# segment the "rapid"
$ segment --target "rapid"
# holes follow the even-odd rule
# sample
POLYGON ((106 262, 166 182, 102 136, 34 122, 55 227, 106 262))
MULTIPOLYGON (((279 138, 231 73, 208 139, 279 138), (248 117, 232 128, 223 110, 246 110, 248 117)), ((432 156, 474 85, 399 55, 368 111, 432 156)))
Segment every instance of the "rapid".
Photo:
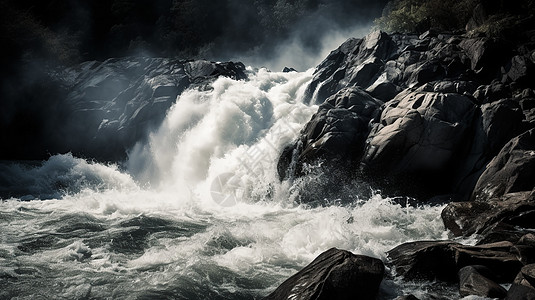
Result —
MULTIPOLYGON (((386 260, 386 252, 399 244, 410 241, 448 238, 440 217, 443 206, 410 206, 381 195, 380 191, 370 191, 368 197, 362 199, 361 186, 348 187, 344 199, 325 199, 324 205, 311 205, 300 198, 300 189, 311 187, 317 179, 313 175, 280 181, 277 172, 277 160, 284 147, 296 139, 301 129, 316 111, 318 106, 304 104, 303 93, 314 71, 282 73, 248 67, 248 81, 220 77, 208 87, 192 87, 178 96, 160 127, 129 151, 128 161, 114 164, 99 163, 69 154, 55 154, 44 162, 0 162, 0 189, 14 193, 0 201, 0 299, 258 299, 266 295, 325 250, 335 247, 386 260)), ((423 289, 397 286, 395 278, 383 281, 380 297, 387 299, 401 289, 423 289)))

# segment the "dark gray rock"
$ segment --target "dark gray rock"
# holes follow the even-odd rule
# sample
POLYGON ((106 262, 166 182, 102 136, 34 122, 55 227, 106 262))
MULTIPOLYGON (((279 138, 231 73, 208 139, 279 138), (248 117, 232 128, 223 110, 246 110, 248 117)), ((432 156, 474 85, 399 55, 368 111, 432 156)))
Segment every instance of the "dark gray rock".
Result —
POLYGON ((475 110, 475 106, 467 97, 457 94, 453 94, 414 92, 406 90, 387 103, 381 115, 380 122, 370 134, 362 161, 362 167, 365 172, 377 176, 387 176, 394 181, 398 178, 406 181, 400 185, 406 185, 408 181, 412 181, 424 190, 430 187, 430 183, 440 183, 443 187, 449 184, 443 180, 453 167, 460 163, 456 159, 468 136, 475 110))
POLYGON ((381 260, 361 255, 355 255, 347 251, 332 248, 319 255, 316 259, 300 271, 285 281, 273 292, 263 299, 271 299, 275 300, 282 299, 357 299, 375 299, 380 284, 384 274, 384 266, 381 260))
POLYGON ((311 83, 307 88, 305 95, 311 102, 319 104, 329 97, 345 87, 356 86, 366 88, 373 83, 382 70, 384 63, 397 54, 398 47, 389 35, 380 31, 373 31, 362 39, 350 39, 343 44, 329 55, 316 69, 311 83))
POLYGON ((455 260, 455 246, 460 244, 449 241, 420 241, 416 242, 405 243, 396 247, 388 252, 389 264, 394 266, 395 275, 402 276, 407 280, 442 280, 451 282, 456 280, 457 271, 458 271, 455 260))
MULTIPOLYGON (((492 199, 488 201, 480 201, 458 202, 448 204, 443 210, 441 214, 443 220, 446 228, 450 230, 455 235, 461 235, 468 236, 475 233, 485 236, 502 229, 504 224, 511 226, 521 226, 524 228, 535 228, 535 224, 531 219, 535 212, 535 201, 533 192, 520 192, 505 195, 499 198, 492 199)), ((510 233, 506 233, 513 239, 516 237, 510 233)))
POLYGON ((535 299, 535 264, 530 264, 523 267, 516 277, 512 285, 509 290, 505 299, 510 300, 515 300, 519 299, 526 300, 530 300, 535 299))
POLYGON ((492 280, 493 275, 491 270, 484 266, 480 265, 470 265, 472 266, 467 266, 460 269, 458 274, 459 278, 459 291, 461 296, 464 297, 471 295, 493 298, 503 298, 507 295, 507 290, 492 280))
POLYGON ((535 187, 535 129, 531 129, 510 141, 502 148, 500 152, 488 165, 486 169, 480 177, 473 192, 472 196, 473 200, 482 201, 493 198, 497 198, 505 194, 524 191, 532 191, 535 187))
POLYGON ((160 58, 128 57, 119 59, 115 58, 100 62, 86 62, 53 75, 55 81, 49 84, 60 85, 64 90, 63 94, 55 95, 57 104, 63 112, 55 118, 46 121, 52 124, 41 130, 46 142, 43 146, 50 153, 72 152, 76 155, 110 161, 116 161, 126 158, 126 150, 130 148, 138 141, 146 137, 147 133, 160 124, 170 106, 175 102, 178 95, 192 85, 202 86, 211 82, 220 75, 238 79, 246 79, 245 68, 242 63, 217 63, 206 61, 184 61, 160 58))
POLYGON ((344 89, 328 99, 321 105, 318 111, 307 124, 301 134, 299 142, 283 151, 278 164, 279 177, 283 178, 293 175, 287 172, 293 159, 297 159, 294 171, 299 173, 303 163, 310 162, 320 158, 325 158, 333 160, 343 160, 345 165, 349 161, 357 161, 362 153, 366 139, 370 130, 369 124, 371 119, 378 115, 382 103, 357 87, 344 89))
POLYGON ((523 265, 511 251, 513 244, 509 242, 503 242, 474 246, 468 246, 450 241, 419 241, 415 242, 406 243, 396 247, 388 252, 389 262, 394 268, 395 274, 403 277, 408 280, 439 280, 453 282, 457 281, 457 274, 460 269, 466 266, 473 265, 482 265, 490 269, 500 282, 506 282, 513 279, 523 265))

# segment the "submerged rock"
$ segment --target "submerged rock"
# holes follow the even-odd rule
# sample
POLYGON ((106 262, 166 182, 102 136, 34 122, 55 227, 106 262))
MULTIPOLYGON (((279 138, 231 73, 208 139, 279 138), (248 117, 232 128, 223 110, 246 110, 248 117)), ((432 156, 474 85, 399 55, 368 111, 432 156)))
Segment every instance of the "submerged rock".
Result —
POLYGON ((285 281, 273 292, 265 298, 265 300, 292 299, 298 299, 302 300, 309 299, 375 299, 380 284, 384 274, 384 266, 381 260, 361 255, 355 255, 347 251, 332 248, 322 253, 312 262, 300 271, 285 281))

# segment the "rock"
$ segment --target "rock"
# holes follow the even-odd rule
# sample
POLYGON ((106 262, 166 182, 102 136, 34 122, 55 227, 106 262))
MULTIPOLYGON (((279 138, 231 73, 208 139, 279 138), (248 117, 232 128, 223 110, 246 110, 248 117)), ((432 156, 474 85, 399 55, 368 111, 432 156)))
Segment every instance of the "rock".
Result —
POLYGON ((482 265, 490 269, 502 283, 513 279, 522 266, 522 263, 510 251, 513 244, 509 242, 503 242, 474 246, 468 246, 450 241, 417 241, 403 244, 394 248, 387 253, 391 264, 393 265, 396 275, 402 276, 407 280, 439 280, 451 282, 455 282, 457 278, 457 274, 460 269, 466 266, 473 265, 482 265))
POLYGON ((470 265, 472 266, 467 266, 460 269, 458 274, 459 278, 459 291, 461 296, 464 297, 471 295, 493 298, 504 298, 508 291, 491 279, 493 276, 492 271, 486 267, 481 265, 470 265))
POLYGON ((345 165, 349 161, 355 161, 359 159, 364 147, 365 140, 370 130, 369 125, 371 119, 378 115, 382 102, 372 97, 357 87, 344 89, 328 99, 321 105, 318 111, 310 120, 302 131, 299 143, 300 147, 295 154, 293 150, 298 148, 297 144, 283 151, 278 166, 279 176, 283 178, 287 177, 293 155, 297 155, 297 166, 295 170, 298 174, 303 162, 311 162, 320 158, 325 158, 333 160, 343 160, 345 165))
MULTIPOLYGON (((387 103, 381 115, 380 124, 375 130, 370 133, 362 161, 363 170, 373 176, 387 176, 395 182, 398 178, 405 180, 400 186, 413 182, 424 190, 437 183, 444 187, 448 185, 446 175, 452 167, 458 164, 455 160, 459 151, 463 146, 469 130, 475 110, 475 105, 466 97, 456 94, 430 93, 414 92, 406 90, 387 103)), ((411 189, 415 188, 413 183, 409 189, 411 189)))
POLYGON ((419 300, 418 298, 411 294, 407 295, 401 296, 395 298, 394 300, 419 300))
POLYGON ((471 63, 471 69, 480 75, 484 79, 492 78, 496 75, 505 59, 509 55, 509 50, 507 46, 495 40, 483 37, 484 38, 471 38, 463 40, 459 43, 459 47, 462 48, 470 59, 471 63))
POLYGON ((502 83, 496 82, 491 83, 493 84, 479 86, 473 95, 476 100, 481 104, 486 103, 490 103, 502 99, 511 98, 512 95, 509 87, 502 83))
POLYGON ((472 195, 472 199, 479 201, 484 201, 493 198, 497 198, 505 194, 524 191, 532 191, 535 187, 535 129, 532 129, 514 138, 503 147, 499 153, 488 165, 486 169, 480 177, 472 195))
POLYGON ((319 104, 329 97, 343 88, 353 86, 358 86, 364 89, 371 85, 380 74, 385 62, 397 54, 398 47, 389 35, 380 31, 373 31, 362 39, 349 39, 337 49, 329 54, 329 55, 315 70, 313 79, 307 88, 305 94, 306 99, 313 103, 319 104))
POLYGON ((532 83, 535 75, 533 72, 533 62, 524 56, 517 55, 512 57, 510 61, 506 66, 504 71, 505 71, 506 80, 512 81, 518 83, 527 85, 532 83))
POLYGON ((380 284, 384 274, 384 266, 381 260, 361 255, 355 255, 347 251, 332 248, 322 253, 312 262, 300 271, 285 281, 273 292, 263 299, 356 299, 375 299, 380 284))
POLYGON ((523 267, 518 274, 509 290, 505 299, 511 300, 515 299, 535 299, 535 264, 530 264, 523 267))
POLYGON ((402 276, 407 280, 440 280, 452 282, 456 280, 457 270, 455 259, 455 245, 461 245, 450 241, 419 241, 415 242, 405 243, 394 248, 387 253, 390 262, 394 267, 396 276, 402 276))
POLYGON ((523 127, 524 114, 523 114, 522 109, 517 101, 506 99, 481 105, 482 123, 482 128, 485 135, 487 147, 490 147, 489 151, 493 157, 509 140, 510 140, 519 134, 523 127))
POLYGON ((401 91, 400 87, 399 87, 392 83, 387 81, 382 81, 384 82, 377 82, 375 83, 371 86, 366 89, 370 94, 373 97, 385 102, 391 100, 401 91))
MULTIPOLYGON (((518 192, 520 193, 507 194, 501 197, 487 201, 480 201, 458 202, 448 204, 443 210, 441 214, 443 220, 446 228, 450 230, 455 235, 461 235, 468 236, 476 233, 485 236, 491 234, 496 230, 502 230, 503 225, 516 226, 521 226, 524 228, 535 228, 535 223, 530 221, 530 217, 535 213, 535 202, 534 195, 530 192, 518 192)), ((515 239, 517 238, 510 233, 505 233, 515 239)))
POLYGON ((30 147, 43 147, 47 154, 71 152, 78 156, 94 158, 105 161, 119 161, 126 158, 126 150, 130 148, 138 141, 146 137, 148 131, 158 126, 164 118, 167 111, 176 100, 177 96, 193 84, 202 86, 211 82, 219 76, 225 76, 237 79, 246 79, 245 68, 242 63, 217 63, 205 61, 185 61, 161 58, 128 57, 117 59, 109 59, 103 62, 86 62, 51 75, 51 81, 46 83, 52 86, 59 86, 63 89, 62 93, 53 96, 56 109, 55 117, 48 116, 40 130, 43 145, 39 145, 39 141, 30 147))

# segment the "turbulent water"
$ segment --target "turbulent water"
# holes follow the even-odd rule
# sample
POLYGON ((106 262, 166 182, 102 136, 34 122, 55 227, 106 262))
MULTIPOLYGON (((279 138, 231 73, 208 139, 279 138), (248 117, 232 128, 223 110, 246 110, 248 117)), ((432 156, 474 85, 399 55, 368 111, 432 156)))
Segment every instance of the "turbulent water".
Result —
MULTIPOLYGON (((405 207, 373 190, 365 200, 357 187, 349 188, 345 199, 324 199, 329 205, 308 205, 299 199, 300 189, 311 186, 316 178, 312 176, 280 182, 276 172, 277 159, 283 147, 293 141, 318 107, 302 104, 302 93, 313 72, 279 73, 248 69, 249 81, 237 81, 227 78, 218 78, 208 90, 191 89, 179 96, 159 129, 130 150, 128 161, 119 165, 105 165, 64 154, 53 155, 46 162, 3 162, 0 166, 0 193, 13 195, 0 201, 0 299, 250 299, 263 297, 322 252, 333 247, 384 259, 388 250, 406 241, 447 238, 440 217, 441 206, 405 207)), ((399 286, 394 279, 383 281, 380 298, 388 299, 409 290, 417 296, 427 288, 420 285, 399 286)))

